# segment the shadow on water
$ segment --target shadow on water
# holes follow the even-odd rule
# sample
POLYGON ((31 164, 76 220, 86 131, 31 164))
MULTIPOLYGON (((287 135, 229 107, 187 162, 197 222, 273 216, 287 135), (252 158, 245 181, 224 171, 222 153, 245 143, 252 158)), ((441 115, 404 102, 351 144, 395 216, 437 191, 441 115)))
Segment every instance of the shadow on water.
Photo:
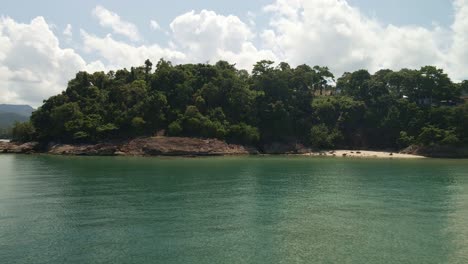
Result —
POLYGON ((290 263, 305 262, 356 263, 456 263, 467 258, 465 240, 468 229, 462 224, 468 222, 468 178, 468 162, 444 160, 366 160, 288 157, 160 158, 116 158, 29 156, 0 156, 0 164, 4 170, 0 186, 0 220, 4 224, 0 228, 1 247, 5 258, 16 259, 16 263, 91 263, 152 263, 156 260, 162 263, 290 263))

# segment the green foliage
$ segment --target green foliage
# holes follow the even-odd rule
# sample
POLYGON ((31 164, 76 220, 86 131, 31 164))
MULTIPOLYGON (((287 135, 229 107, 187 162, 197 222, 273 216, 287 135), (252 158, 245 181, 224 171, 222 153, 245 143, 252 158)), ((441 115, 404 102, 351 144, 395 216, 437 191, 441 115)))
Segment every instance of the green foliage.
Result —
POLYGON ((398 138, 397 143, 400 148, 404 148, 409 146, 414 143, 414 137, 407 135, 409 134, 405 131, 401 131, 400 133, 400 137, 398 138))
POLYGON ((460 89, 461 91, 460 90, 461 93, 466 95, 467 93, 468 95, 468 80, 465 80, 461 82, 460 85, 460 89))
POLYGON ((97 131, 98 138, 105 138, 114 136, 115 133, 118 129, 118 127, 111 123, 106 123, 108 124, 101 125, 96 128, 96 133, 97 131))
POLYGON ((239 123, 241 124, 232 125, 229 130, 229 139, 234 142, 241 143, 255 144, 256 143, 260 140, 260 134, 257 128, 251 126, 244 123, 239 123))
POLYGON ((35 129, 31 122, 27 121, 29 122, 19 122, 15 123, 12 129, 12 139, 15 141, 22 142, 26 142, 31 141, 34 139, 35 129))
POLYGON ((445 130, 447 129, 441 129, 431 125, 423 127, 417 139, 418 143, 425 145, 456 145, 461 142, 456 134, 454 129, 445 130))
POLYGON ((460 139, 451 131, 450 131, 446 133, 444 139, 442 139, 441 144, 444 145, 456 146, 461 143, 460 139))
POLYGON ((12 134, 12 133, 11 129, 4 128, 0 128, 0 139, 4 139, 11 138, 12 134))
POLYGON ((339 142, 343 139, 341 132, 336 129, 330 129, 324 124, 320 124, 312 127, 310 133, 310 142, 313 147, 320 148, 332 149, 336 147, 339 142))
POLYGON ((134 117, 131 121, 131 125, 133 128, 135 132, 135 134, 141 134, 145 127, 146 122, 145 121, 142 117, 134 117))
POLYGON ((172 122, 168 127, 168 135, 173 136, 177 136, 181 135, 182 131, 182 128, 180 123, 176 121, 174 122, 172 122))
POLYGON ((79 131, 75 133, 74 132, 73 138, 74 140, 79 142, 84 141, 86 141, 90 139, 90 138, 89 134, 83 131, 79 131))
POLYGON ((230 142, 261 145, 276 142, 300 142, 320 148, 350 147, 355 148, 402 148, 414 143, 451 145, 468 144, 468 105, 461 104, 460 93, 468 91, 467 81, 457 84, 452 82, 442 70, 428 65, 418 70, 403 69, 399 71, 381 70, 373 74, 363 70, 342 74, 333 88, 334 76, 327 67, 302 65, 295 67, 283 62, 278 64, 265 60, 255 63, 251 74, 224 61, 213 64, 196 64, 174 65, 162 59, 154 65, 147 59, 142 66, 105 73, 101 72, 92 73, 80 72, 69 83, 65 91, 44 101, 43 105, 33 113, 28 133, 22 133, 22 137, 42 141, 83 142, 96 142, 105 140, 153 135, 162 129, 170 136, 180 136, 224 139, 230 142))

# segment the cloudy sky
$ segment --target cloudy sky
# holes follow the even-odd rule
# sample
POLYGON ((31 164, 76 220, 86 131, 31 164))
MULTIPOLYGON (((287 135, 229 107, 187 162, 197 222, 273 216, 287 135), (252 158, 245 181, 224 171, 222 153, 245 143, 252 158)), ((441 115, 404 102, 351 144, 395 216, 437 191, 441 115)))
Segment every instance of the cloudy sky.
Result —
POLYGON ((398 69, 434 65, 444 68, 454 80, 468 79, 468 0, 255 0, 219 0, 215 1, 203 0, 141 1, 105 0, 99 1, 89 0, 73 1, 51 0, 34 1, 28 0, 17 0, 3 3, 0 12, 0 103, 15 103, 39 106, 44 99, 65 89, 67 81, 79 70, 94 72, 141 65, 147 57, 156 63, 161 57, 176 63, 229 61, 249 70, 256 61, 263 59, 287 62, 294 66, 304 64, 329 66, 336 75, 363 68, 373 71, 383 68, 398 69))

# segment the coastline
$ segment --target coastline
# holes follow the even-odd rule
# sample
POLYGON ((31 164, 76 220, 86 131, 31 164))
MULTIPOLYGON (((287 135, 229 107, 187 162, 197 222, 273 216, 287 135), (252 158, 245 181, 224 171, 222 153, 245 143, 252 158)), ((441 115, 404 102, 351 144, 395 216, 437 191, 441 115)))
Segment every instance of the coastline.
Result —
MULTIPOLYGON (((155 137, 139 138, 125 141, 90 144, 56 144, 50 143, 46 145, 35 142, 29 142, 24 144, 12 142, 0 142, 0 153, 21 154, 43 154, 77 156, 177 156, 186 157, 209 156, 231 156, 254 155, 283 155, 317 157, 322 157, 380 159, 418 159, 431 157, 444 158, 444 157, 433 155, 426 155, 422 152, 404 150, 400 152, 396 152, 373 150, 313 150, 300 145, 285 147, 266 148, 263 152, 254 147, 231 144, 215 139, 186 138, 180 137, 164 137, 160 136, 155 137)), ((445 153, 447 158, 467 158, 463 155, 457 156, 450 156, 445 153)))
POLYGON ((373 158, 382 159, 418 159, 429 158, 421 155, 412 154, 408 154, 396 152, 382 151, 357 150, 331 150, 329 151, 314 151, 309 153, 303 154, 303 156, 322 157, 350 158, 362 158, 369 159, 373 158))

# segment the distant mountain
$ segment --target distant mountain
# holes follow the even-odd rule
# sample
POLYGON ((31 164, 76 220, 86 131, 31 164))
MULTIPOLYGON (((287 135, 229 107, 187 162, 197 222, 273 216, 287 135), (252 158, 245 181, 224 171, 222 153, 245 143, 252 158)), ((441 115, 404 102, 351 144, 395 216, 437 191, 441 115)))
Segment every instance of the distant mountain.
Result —
POLYGON ((0 112, 0 128, 8 128, 12 126, 15 122, 23 122, 29 120, 29 117, 27 116, 21 115, 14 113, 4 113, 0 112))
POLYGON ((4 104, 0 104, 0 113, 13 113, 24 116, 29 117, 30 117, 32 113, 35 109, 28 105, 16 105, 4 104))
POLYGON ((31 115, 34 110, 35 109, 28 105, 18 105, 0 104, 0 129, 10 128, 16 122, 23 122, 29 120, 29 119, 31 115))

